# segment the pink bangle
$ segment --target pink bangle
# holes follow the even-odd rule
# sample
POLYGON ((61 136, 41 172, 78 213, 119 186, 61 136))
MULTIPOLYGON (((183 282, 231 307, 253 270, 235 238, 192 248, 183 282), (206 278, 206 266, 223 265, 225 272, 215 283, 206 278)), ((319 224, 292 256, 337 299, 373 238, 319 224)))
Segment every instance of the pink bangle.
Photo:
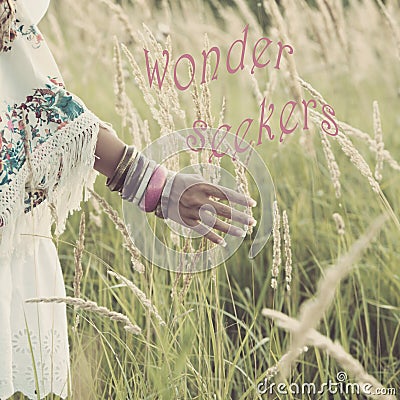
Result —
POLYGON ((155 210, 159 201, 161 197, 162 193, 167 177, 168 170, 164 166, 157 166, 152 175, 149 182, 144 195, 139 205, 141 210, 147 212, 151 212, 155 210))

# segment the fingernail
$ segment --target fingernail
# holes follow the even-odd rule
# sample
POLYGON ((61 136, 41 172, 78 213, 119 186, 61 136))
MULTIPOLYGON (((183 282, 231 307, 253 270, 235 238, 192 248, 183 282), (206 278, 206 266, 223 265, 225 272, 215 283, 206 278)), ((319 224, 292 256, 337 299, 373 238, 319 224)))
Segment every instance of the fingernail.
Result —
POLYGON ((253 207, 257 206, 257 202, 253 199, 251 199, 249 200, 249 204, 252 208, 253 207))
POLYGON ((227 246, 227 244, 225 240, 224 239, 220 239, 218 243, 220 246, 225 247, 227 246))
POLYGON ((256 226, 257 222, 254 218, 251 218, 249 222, 249 225, 252 226, 256 226))

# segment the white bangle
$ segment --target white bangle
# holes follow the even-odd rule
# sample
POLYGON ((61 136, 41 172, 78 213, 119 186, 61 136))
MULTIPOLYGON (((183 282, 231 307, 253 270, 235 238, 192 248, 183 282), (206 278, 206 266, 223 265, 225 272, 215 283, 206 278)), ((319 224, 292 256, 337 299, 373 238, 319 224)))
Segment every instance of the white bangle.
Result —
POLYGON ((133 204, 138 205, 142 198, 149 183, 151 177, 157 165, 157 164, 154 160, 150 160, 144 172, 143 177, 141 180, 140 185, 135 195, 133 200, 133 204))
POLYGON ((173 182, 177 173, 175 172, 169 171, 168 173, 168 177, 161 196, 161 211, 164 219, 168 219, 168 211, 169 199, 171 192, 173 182))

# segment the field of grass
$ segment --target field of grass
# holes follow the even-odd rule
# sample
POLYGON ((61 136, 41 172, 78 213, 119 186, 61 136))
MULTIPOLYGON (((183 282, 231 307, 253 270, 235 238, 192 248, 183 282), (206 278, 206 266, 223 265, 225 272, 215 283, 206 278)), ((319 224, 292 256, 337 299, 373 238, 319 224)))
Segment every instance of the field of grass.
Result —
MULTIPOLYGON (((267 376, 270 382, 279 383, 274 365, 288 367, 287 384, 338 382, 337 373, 346 371, 347 382, 366 382, 368 373, 385 388, 400 390, 400 257, 399 246, 400 162, 400 5, 398 1, 348 0, 343 8, 340 0, 316 0, 311 7, 304 1, 285 0, 277 7, 268 0, 251 9, 241 0, 228 5, 218 1, 122 1, 119 7, 112 0, 54 1, 42 26, 70 91, 77 93, 100 118, 110 122, 125 141, 145 147, 148 123, 151 140, 173 129, 190 128, 198 113, 217 127, 224 97, 227 105, 222 121, 236 127, 246 118, 256 119, 247 137, 257 140, 260 101, 264 96, 280 110, 288 100, 309 99, 316 95, 307 90, 312 85, 335 110, 341 134, 335 138, 320 132, 319 124, 307 131, 299 128, 282 142, 265 138, 257 148, 272 174, 280 216, 285 211, 289 221, 292 263, 287 262, 287 235, 281 226, 279 241, 270 239, 261 253, 252 261, 246 256, 252 237, 247 237, 238 251, 226 263, 203 273, 179 275, 159 268, 144 260, 145 271, 142 275, 132 270, 131 256, 124 247, 124 238, 95 200, 82 205, 86 224, 82 260, 81 298, 124 314, 143 331, 138 336, 125 331, 123 325, 92 313, 68 308, 72 364, 72 398, 83 400, 114 399, 363 399, 367 396, 324 391, 320 394, 258 394, 257 387, 267 376), (294 54, 283 59, 279 71, 272 64, 252 74, 246 69, 230 76, 224 67, 219 69, 218 79, 201 86, 201 57, 206 33, 209 46, 220 46, 223 61, 230 44, 241 36, 245 25, 249 23, 246 63, 250 63, 253 44, 263 35, 272 39, 271 54, 276 55, 275 43, 280 40, 293 46, 294 54), (188 52, 199 62, 196 75, 199 105, 197 111, 190 89, 177 96, 185 117, 181 118, 172 105, 173 87, 164 92, 148 88, 143 46, 156 53, 150 31, 163 49, 171 45, 174 59, 188 52), (145 79, 147 94, 137 84, 126 54, 122 51, 122 74, 131 104, 120 104, 125 95, 120 84, 115 95, 114 35, 132 53, 145 79), (161 324, 132 290, 106 271, 115 271, 141 288, 166 324, 161 324), (353 246, 358 239, 371 232, 370 227, 382 213, 390 216, 373 236, 353 246), (300 330, 294 321, 279 324, 280 318, 265 309, 272 309, 300 321, 300 330), (146 101, 150 93, 155 99, 154 107, 162 112, 158 123, 146 101), (333 341, 328 344, 308 331, 308 325, 333 341), (338 213, 344 221, 344 231, 339 232, 332 214, 338 213), (282 243, 281 260, 276 255, 282 243), (276 289, 271 286, 271 279, 276 279, 276 289), (78 314, 80 323, 73 329, 78 314)), ((75 253, 81 215, 78 211, 69 220, 66 232, 56 240, 69 296, 74 296, 75 253)), ((95 190, 121 213, 121 199, 107 191, 104 177, 98 176, 95 190)), ((272 129, 279 133, 279 116, 272 118, 272 129)), ((257 199, 257 188, 250 182, 250 193, 257 199)), ((189 73, 183 68, 179 72, 183 78, 189 73)))

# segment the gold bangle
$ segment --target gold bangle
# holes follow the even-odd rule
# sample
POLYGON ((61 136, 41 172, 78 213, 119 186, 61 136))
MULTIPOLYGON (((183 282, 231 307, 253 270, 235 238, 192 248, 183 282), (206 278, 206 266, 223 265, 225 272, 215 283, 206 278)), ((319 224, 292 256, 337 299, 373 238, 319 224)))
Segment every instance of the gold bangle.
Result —
POLYGON ((134 162, 139 154, 139 153, 135 148, 127 163, 125 168, 122 173, 115 186, 115 191, 118 191, 121 195, 123 189, 124 183, 128 172, 134 162))
POLYGON ((107 179, 106 186, 112 191, 116 191, 117 189, 116 188, 121 179, 121 177, 126 171, 127 166, 133 154, 136 150, 134 146, 125 146, 124 152, 118 165, 115 171, 113 176, 109 179, 107 179))
POLYGON ((125 145, 123 154, 116 168, 112 177, 107 179, 106 184, 106 186, 110 188, 111 191, 115 180, 115 179, 117 172, 120 167, 120 166, 126 155, 128 148, 128 147, 129 146, 125 145))

